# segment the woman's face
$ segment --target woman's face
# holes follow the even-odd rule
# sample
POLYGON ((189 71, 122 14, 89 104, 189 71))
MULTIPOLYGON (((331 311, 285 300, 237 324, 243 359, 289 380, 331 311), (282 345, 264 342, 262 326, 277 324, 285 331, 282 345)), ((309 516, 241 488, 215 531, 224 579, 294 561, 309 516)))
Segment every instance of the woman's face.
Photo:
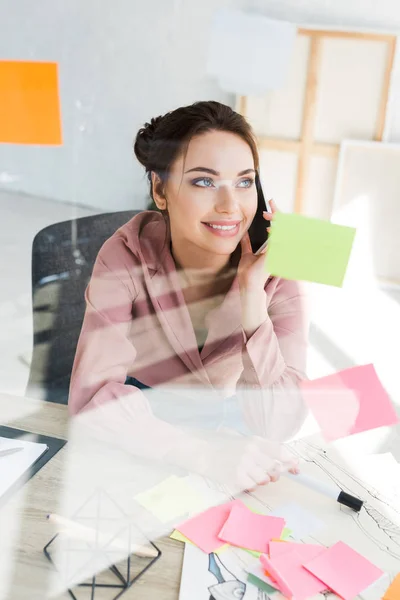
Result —
POLYGON ((170 221, 173 245, 195 250, 200 250, 226 256, 233 252, 253 220, 257 206, 257 194, 255 184, 255 170, 253 156, 249 145, 240 137, 232 133, 217 131, 211 131, 191 139, 186 155, 177 159, 173 165, 165 189, 165 194, 170 221))

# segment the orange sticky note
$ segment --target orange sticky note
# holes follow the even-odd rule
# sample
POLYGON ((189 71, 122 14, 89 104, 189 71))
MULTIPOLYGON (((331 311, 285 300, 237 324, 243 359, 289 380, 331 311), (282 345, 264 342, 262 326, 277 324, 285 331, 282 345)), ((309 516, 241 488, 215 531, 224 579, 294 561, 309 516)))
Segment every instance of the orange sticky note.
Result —
POLYGON ((400 597, 400 572, 395 578, 387 590, 386 591, 383 600, 398 600, 400 597))
POLYGON ((62 145, 62 140, 57 63, 25 61, 3 61, 0 64, 0 143, 54 145, 62 145))

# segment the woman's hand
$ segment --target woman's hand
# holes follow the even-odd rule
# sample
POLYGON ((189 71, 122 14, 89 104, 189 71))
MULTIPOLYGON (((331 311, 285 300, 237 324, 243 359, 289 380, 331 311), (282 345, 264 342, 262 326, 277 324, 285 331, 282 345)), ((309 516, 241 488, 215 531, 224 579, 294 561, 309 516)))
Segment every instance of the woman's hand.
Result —
POLYGON ((258 436, 246 437, 235 434, 217 436, 215 440, 208 442, 208 448, 203 456, 203 466, 201 474, 223 487, 230 495, 234 495, 244 490, 253 490, 259 485, 264 485, 278 480, 282 472, 287 471, 297 474, 299 472, 297 459, 283 444, 272 442, 258 436))
MULTIPOLYGON (((242 314, 242 327, 248 340, 263 323, 267 318, 267 314, 265 288, 269 275, 266 270, 265 265, 267 247, 261 254, 257 256, 253 254, 248 233, 241 239, 242 255, 238 267, 238 277, 241 300, 242 314)), ((272 213, 263 212, 265 220, 270 221, 274 219, 274 214, 277 210, 274 201, 270 201, 272 213)), ((267 232, 271 228, 266 228, 267 232)))
MULTIPOLYGON (((265 263, 268 246, 261 254, 257 256, 253 253, 248 232, 246 232, 241 241, 241 245, 242 255, 238 267, 238 274, 239 286, 242 292, 248 291, 252 292, 263 291, 269 276, 265 268, 265 263)), ((266 221, 272 221, 277 210, 275 203, 272 199, 270 203, 272 213, 264 211, 263 216, 266 221)), ((266 228, 266 232, 270 230, 270 227, 266 228)))

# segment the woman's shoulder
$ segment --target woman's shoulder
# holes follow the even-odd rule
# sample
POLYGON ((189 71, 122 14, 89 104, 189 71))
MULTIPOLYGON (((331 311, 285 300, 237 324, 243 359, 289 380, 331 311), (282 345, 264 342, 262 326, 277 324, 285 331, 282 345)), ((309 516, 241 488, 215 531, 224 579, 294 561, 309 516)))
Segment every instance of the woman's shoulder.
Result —
POLYGON ((167 241, 168 235, 168 229, 164 216, 155 211, 142 211, 131 218, 128 222, 123 225, 109 238, 105 242, 102 246, 98 254, 98 258, 110 268, 120 268, 123 264, 127 268, 134 266, 146 264, 150 268, 155 268, 156 264, 160 259, 165 248, 168 247, 167 241))
POLYGON ((303 297, 307 296, 306 288, 304 282, 286 279, 279 277, 271 276, 267 282, 265 289, 266 293, 270 296, 270 304, 274 304, 283 301, 299 297, 303 297))

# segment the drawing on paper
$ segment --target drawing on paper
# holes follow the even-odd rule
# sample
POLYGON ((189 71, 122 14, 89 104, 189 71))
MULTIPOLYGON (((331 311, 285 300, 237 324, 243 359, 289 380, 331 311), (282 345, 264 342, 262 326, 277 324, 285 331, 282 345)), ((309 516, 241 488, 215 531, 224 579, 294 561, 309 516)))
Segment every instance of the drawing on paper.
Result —
MULTIPOLYGON (((389 584, 397 574, 400 561, 400 466, 395 463, 399 471, 387 475, 388 485, 383 487, 363 480, 352 467, 332 448, 327 448, 314 441, 298 440, 291 446, 302 461, 302 471, 322 481, 334 483, 345 491, 361 498, 365 502, 359 514, 344 507, 332 500, 286 478, 282 478, 279 482, 240 496, 249 507, 266 513, 289 501, 296 502, 308 510, 312 507, 313 513, 326 524, 325 528, 301 540, 306 543, 318 543, 327 547, 341 539, 388 574, 375 587, 358 597, 367 600, 375 600, 382 597, 389 584)), ((268 600, 269 596, 247 581, 247 571, 257 559, 242 550, 230 549, 213 559, 193 546, 186 545, 180 600, 226 600, 239 597, 243 600, 268 600), (192 577, 187 578, 191 571, 192 577)), ((315 597, 321 599, 336 598, 333 594, 325 592, 315 597)), ((278 593, 274 593, 274 600, 283 597, 278 593)))

